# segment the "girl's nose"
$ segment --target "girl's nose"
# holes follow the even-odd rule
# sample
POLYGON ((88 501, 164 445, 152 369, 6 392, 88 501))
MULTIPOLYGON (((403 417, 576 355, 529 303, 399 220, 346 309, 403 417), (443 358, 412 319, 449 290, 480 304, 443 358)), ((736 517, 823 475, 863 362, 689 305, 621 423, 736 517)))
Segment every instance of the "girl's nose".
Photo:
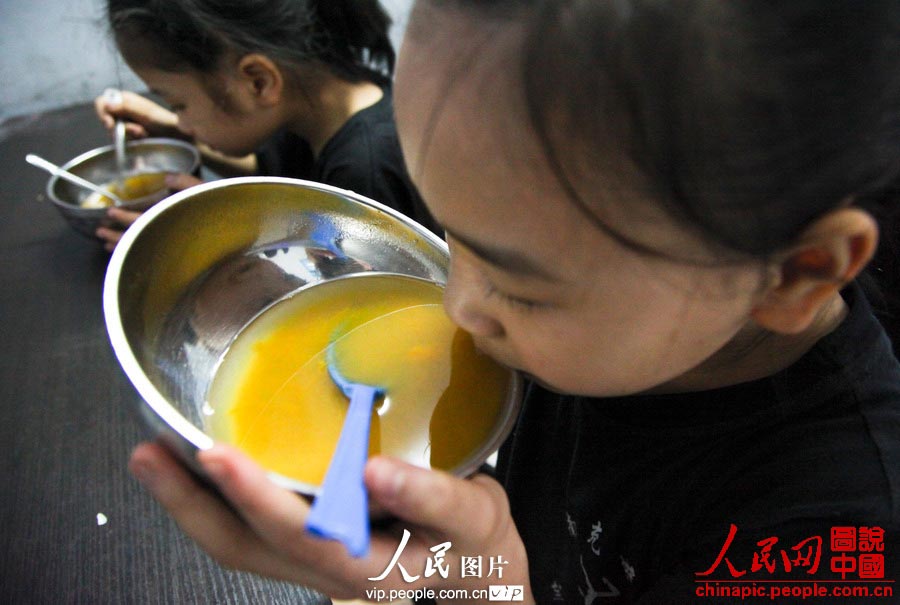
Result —
POLYGON ((484 306, 477 283, 468 278, 465 270, 457 263, 453 263, 444 296, 444 307, 451 320, 461 328, 474 336, 495 338, 502 337, 505 333, 503 326, 498 320, 494 318, 484 306))

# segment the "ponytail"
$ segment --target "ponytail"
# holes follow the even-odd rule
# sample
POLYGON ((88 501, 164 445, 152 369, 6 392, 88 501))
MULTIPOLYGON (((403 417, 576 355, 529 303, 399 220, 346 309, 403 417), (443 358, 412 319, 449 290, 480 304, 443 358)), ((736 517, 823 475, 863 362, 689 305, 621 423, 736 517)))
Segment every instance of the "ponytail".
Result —
POLYGON ((339 59, 334 65, 341 64, 348 74, 358 78, 366 72, 373 72, 389 79, 393 73, 396 56, 388 34, 391 23, 391 19, 377 0, 314 0, 315 10, 324 30, 330 33, 333 41, 332 47, 339 59))

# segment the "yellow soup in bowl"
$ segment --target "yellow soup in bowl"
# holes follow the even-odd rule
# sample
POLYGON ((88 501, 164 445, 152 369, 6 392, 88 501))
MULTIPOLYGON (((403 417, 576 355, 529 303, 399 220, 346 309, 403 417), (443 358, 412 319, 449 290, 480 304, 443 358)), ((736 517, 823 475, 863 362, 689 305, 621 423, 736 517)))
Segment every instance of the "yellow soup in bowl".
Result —
MULTIPOLYGON (((112 193, 122 200, 127 202, 139 200, 153 196, 160 200, 168 194, 168 189, 165 182, 166 173, 157 172, 155 173, 142 173, 127 177, 120 181, 113 181, 102 185, 103 189, 112 193)), ((84 199, 80 205, 84 208, 105 208, 114 205, 113 199, 102 195, 97 192, 93 192, 84 199)))
POLYGON ((340 372, 350 381, 382 387, 386 394, 374 405, 369 448, 370 455, 384 453, 422 466, 452 471, 467 462, 487 443, 504 417, 512 383, 512 373, 475 349, 469 335, 455 327, 442 311, 442 288, 430 282, 401 276, 363 274, 324 282, 273 305, 242 330, 223 357, 208 394, 208 429, 213 438, 237 445, 267 469, 309 485, 321 485, 339 435, 349 402, 328 375, 326 352, 332 342, 340 372))

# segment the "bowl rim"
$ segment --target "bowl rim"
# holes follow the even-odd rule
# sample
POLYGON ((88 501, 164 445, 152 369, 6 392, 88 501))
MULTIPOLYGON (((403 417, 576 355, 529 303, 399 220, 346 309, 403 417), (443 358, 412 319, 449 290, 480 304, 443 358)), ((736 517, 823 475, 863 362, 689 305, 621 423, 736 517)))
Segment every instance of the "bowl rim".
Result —
MULTIPOLYGON (((179 147, 192 154, 192 166, 185 172, 192 173, 199 168, 201 160, 199 149, 191 143, 179 139, 162 137, 152 137, 132 140, 126 143, 126 149, 132 147, 139 147, 149 144, 161 144, 179 147)), ((56 183, 63 179, 57 174, 52 174, 48 179, 45 189, 48 199, 54 204, 67 210, 78 210, 89 212, 97 210, 101 214, 105 214, 107 208, 84 208, 77 204, 60 199, 53 194, 56 183)), ((98 156, 114 151, 114 144, 109 144, 88 150, 71 159, 59 167, 65 170, 70 170, 74 166, 98 156)), ((128 208, 133 205, 138 208, 141 204, 141 199, 133 203, 127 202, 120 207, 128 208)))
MULTIPOLYGON (((107 333, 115 355, 127 377, 143 400, 164 423, 197 450, 207 450, 215 444, 213 439, 179 412, 157 389, 142 369, 124 331, 119 306, 119 289, 124 265, 129 251, 142 232, 159 216, 167 212, 170 208, 204 193, 218 189, 247 185, 272 184, 294 186, 336 194, 382 211, 414 228, 420 237, 427 239, 449 256, 449 248, 445 241, 409 217, 381 203, 349 190, 312 181, 283 177, 250 176, 220 179, 197 185, 176 193, 153 206, 140 216, 125 232, 114 250, 107 267, 102 294, 102 304, 107 333)), ((505 406, 505 416, 499 422, 494 437, 472 455, 472 460, 482 460, 451 470, 460 475, 465 476, 475 471, 491 453, 497 449, 513 427, 522 399, 524 381, 518 371, 511 369, 510 395, 512 405, 505 406)), ((268 477, 277 485, 302 494, 313 495, 318 488, 267 470, 268 477)), ((382 273, 402 275, 388 272, 365 272, 369 275, 382 273)), ((441 282, 419 278, 442 286, 441 282)))

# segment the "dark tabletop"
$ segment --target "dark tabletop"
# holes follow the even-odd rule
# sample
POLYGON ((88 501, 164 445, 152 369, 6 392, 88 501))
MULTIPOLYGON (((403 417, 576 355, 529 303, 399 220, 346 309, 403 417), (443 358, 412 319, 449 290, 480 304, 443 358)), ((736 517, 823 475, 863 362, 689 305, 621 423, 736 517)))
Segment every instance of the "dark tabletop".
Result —
POLYGON ((25 154, 31 151, 60 164, 80 153, 109 141, 88 105, 14 119, 0 125, 0 205, 0 340, 0 604, 124 603, 293 603, 329 603, 326 599, 302 588, 222 569, 179 531, 176 525, 125 470, 130 451, 144 436, 134 410, 140 400, 113 355, 105 330, 101 305, 102 283, 109 256, 98 243, 73 232, 44 195, 47 175, 25 163, 25 154), (106 518, 106 524, 98 523, 98 513, 106 518))

